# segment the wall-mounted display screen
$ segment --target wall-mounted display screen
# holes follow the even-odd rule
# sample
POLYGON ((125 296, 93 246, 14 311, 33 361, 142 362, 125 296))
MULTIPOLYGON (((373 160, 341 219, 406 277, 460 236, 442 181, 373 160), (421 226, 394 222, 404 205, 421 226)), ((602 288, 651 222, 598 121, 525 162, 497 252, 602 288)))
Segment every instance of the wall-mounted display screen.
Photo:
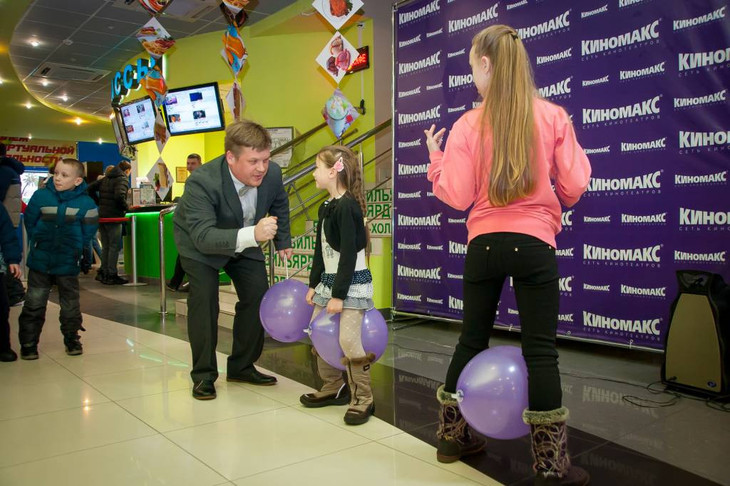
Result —
POLYGON ((122 121, 121 120, 121 112, 117 107, 113 107, 113 111, 112 126, 120 155, 123 151, 125 146, 128 143, 126 139, 122 121))
POLYGON ((148 96, 140 99, 136 100, 120 105, 119 110, 121 114, 123 126, 127 139, 130 144, 134 144, 154 140, 154 128, 156 113, 152 101, 148 96))
POLYGON ((220 130, 224 129, 224 121, 217 82, 184 88, 170 89, 166 97, 165 106, 166 122, 171 135, 180 135, 220 130))

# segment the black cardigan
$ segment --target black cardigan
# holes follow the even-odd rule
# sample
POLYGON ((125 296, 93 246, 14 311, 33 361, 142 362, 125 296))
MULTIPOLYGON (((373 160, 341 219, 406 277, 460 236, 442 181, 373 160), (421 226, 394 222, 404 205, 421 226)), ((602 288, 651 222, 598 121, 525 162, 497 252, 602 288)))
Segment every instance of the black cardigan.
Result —
POLYGON ((320 283, 324 268, 321 245, 321 233, 323 225, 328 244, 340 254, 339 262, 331 297, 345 300, 354 275, 358 252, 366 247, 367 241, 364 219, 359 203, 347 193, 340 198, 325 202, 320 207, 318 213, 319 220, 314 257, 310 274, 310 287, 314 288, 320 283))

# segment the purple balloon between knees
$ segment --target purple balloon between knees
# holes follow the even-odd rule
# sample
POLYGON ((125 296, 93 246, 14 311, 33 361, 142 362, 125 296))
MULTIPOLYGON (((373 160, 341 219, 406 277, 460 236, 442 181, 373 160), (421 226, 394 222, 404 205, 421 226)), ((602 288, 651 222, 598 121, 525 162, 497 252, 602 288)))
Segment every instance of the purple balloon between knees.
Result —
MULTIPOLYGON (((339 341, 340 314, 328 314, 324 308, 312 321, 308 330, 312 342, 320 357, 333 367, 342 370, 346 369, 341 361, 344 356, 339 341)), ((385 351, 388 341, 388 332, 387 325, 383 317, 377 309, 370 309, 364 313, 362 328, 362 344, 366 353, 373 353, 377 361, 385 351)))
POLYGON ((268 289, 263 298, 260 307, 259 315, 264 328, 272 338, 282 342, 294 342, 306 337, 305 330, 307 329, 313 308, 306 301, 306 295, 308 291, 308 286, 300 281, 292 279, 288 279, 277 283, 268 289))
POLYGON ((481 433, 489 437, 506 440, 518 438, 529 433, 529 427, 522 421, 522 412, 528 405, 527 368, 519 347, 511 346, 497 346, 481 352, 468 362, 458 379, 456 393, 460 410, 468 424, 481 433))

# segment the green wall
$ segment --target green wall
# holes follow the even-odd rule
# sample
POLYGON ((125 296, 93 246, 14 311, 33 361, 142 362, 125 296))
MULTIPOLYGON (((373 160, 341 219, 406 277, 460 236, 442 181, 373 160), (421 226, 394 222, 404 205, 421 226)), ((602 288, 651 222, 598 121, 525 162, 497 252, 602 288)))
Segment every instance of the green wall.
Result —
MULTIPOLYGON (((334 32, 320 20, 301 17, 298 13, 307 2, 301 2, 241 31, 249 56, 239 79, 246 104, 243 116, 268 127, 293 126, 300 134, 323 122, 321 112, 325 102, 337 85, 314 60, 334 32)), ((166 78, 169 88, 176 88, 214 81, 220 84, 221 97, 225 97, 233 81, 232 74, 220 54, 222 46, 221 33, 216 32, 178 40, 176 46, 166 57, 166 78)), ((175 167, 184 166, 186 156, 192 152, 199 153, 205 162, 223 154, 224 132, 172 137, 160 155, 154 142, 137 145, 137 176, 144 176, 161 156, 175 178, 175 167)), ((371 69, 343 77, 339 88, 353 104, 358 105, 361 99, 365 100, 366 114, 357 119, 351 127, 361 135, 383 120, 374 120, 375 93, 373 82, 374 65, 371 69)), ((383 242, 383 253, 370 257, 370 265, 375 281, 375 305, 380 308, 391 307, 391 268, 390 239, 383 242)), ((335 142, 335 136, 326 127, 295 149, 295 160, 300 160, 316 153, 321 147, 335 142)), ((373 27, 371 19, 362 19, 359 26, 353 22, 341 31, 351 44, 358 48, 358 37, 362 36, 362 45, 373 45, 373 27)), ((362 148, 366 161, 374 157, 374 143, 369 140, 362 148)), ((174 183, 173 196, 182 195, 184 184, 174 183)), ((303 221, 293 227, 293 235, 303 233, 303 221)), ((130 94, 128 100, 144 96, 143 89, 130 94)), ((374 181, 374 170, 367 170, 366 180, 374 181)), ((226 124, 233 121, 226 107, 226 124)))

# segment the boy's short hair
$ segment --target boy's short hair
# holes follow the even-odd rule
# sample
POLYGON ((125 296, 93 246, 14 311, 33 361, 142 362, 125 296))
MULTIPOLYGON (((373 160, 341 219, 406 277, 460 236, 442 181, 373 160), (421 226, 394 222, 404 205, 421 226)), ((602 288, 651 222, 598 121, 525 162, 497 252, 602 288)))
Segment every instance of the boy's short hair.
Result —
POLYGON ((202 162, 202 159, 200 155, 196 153, 192 153, 187 156, 187 159, 193 158, 198 160, 198 162, 202 162))
POLYGON ((240 155, 242 148, 247 147, 259 151, 270 149, 272 144, 269 132, 262 126, 250 120, 241 120, 235 122, 228 126, 226 130, 224 146, 226 152, 230 151, 236 156, 240 155))
POLYGON ((127 161, 120 161, 117 166, 122 172, 126 172, 126 171, 131 169, 131 164, 127 161))
MULTIPOLYGON (((85 177, 85 166, 79 160, 72 158, 63 158, 60 162, 70 166, 74 167, 77 173, 77 176, 82 178, 85 177)), ((55 171, 55 165, 54 168, 55 171)))

